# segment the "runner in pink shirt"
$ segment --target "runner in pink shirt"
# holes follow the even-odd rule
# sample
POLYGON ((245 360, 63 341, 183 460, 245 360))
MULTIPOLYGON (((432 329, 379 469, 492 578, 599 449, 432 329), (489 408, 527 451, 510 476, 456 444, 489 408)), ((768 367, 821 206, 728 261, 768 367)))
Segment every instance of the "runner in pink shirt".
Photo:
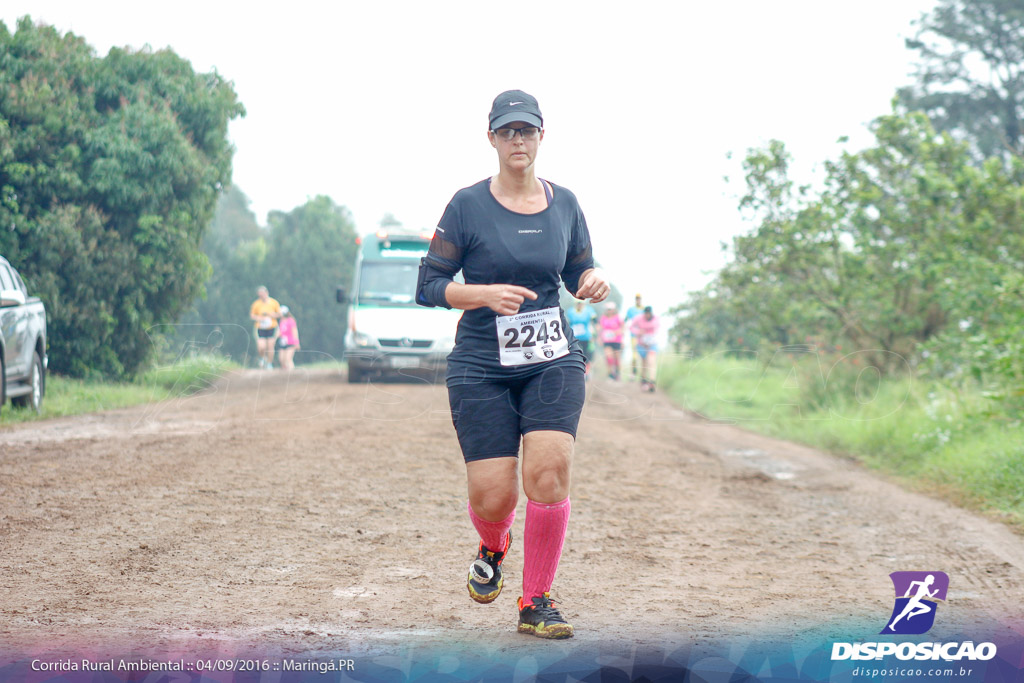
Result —
POLYGON ((654 315, 651 306, 646 306, 642 314, 633 318, 630 328, 636 342, 637 351, 642 360, 642 369, 641 386, 642 390, 654 393, 655 387, 657 343, 656 337, 659 327, 659 319, 654 315))
POLYGON ((603 346, 609 377, 613 380, 618 380, 620 375, 620 361, 624 328, 624 322, 618 314, 616 304, 609 302, 599 319, 600 339, 603 346))
POLYGON ((293 358, 295 353, 300 347, 296 322, 287 305, 280 308, 282 316, 279 325, 279 334, 277 343, 279 366, 284 370, 292 370, 294 366, 293 358))

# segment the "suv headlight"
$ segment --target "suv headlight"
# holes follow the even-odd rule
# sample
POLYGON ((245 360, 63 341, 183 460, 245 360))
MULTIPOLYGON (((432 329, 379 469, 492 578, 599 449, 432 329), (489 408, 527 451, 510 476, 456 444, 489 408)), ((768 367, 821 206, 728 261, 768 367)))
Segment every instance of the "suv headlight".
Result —
POLYGON ((377 340, 367 334, 357 331, 352 335, 356 346, 364 348, 378 346, 377 340))

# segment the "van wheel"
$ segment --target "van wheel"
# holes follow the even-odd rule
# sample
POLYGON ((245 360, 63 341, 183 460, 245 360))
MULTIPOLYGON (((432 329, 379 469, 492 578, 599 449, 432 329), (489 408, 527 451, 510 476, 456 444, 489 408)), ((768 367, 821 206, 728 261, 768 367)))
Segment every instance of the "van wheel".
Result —
POLYGON ((347 378, 348 383, 352 384, 361 383, 365 381, 367 377, 367 373, 360 369, 354 367, 350 364, 348 367, 347 378))
POLYGON ((44 380, 41 360, 37 352, 34 352, 30 374, 30 384, 31 390, 28 394, 16 397, 12 399, 12 404, 17 407, 22 408, 30 408, 38 414, 41 410, 41 404, 44 393, 44 380))

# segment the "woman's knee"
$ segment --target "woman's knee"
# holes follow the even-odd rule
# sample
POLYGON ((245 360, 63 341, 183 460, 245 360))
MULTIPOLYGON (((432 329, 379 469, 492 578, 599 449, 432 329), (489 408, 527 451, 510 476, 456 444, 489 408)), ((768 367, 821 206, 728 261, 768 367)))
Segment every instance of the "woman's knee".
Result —
POLYGON ((529 499, 541 503, 554 503, 565 499, 569 494, 571 474, 571 465, 574 441, 570 434, 557 432, 534 432, 524 437, 523 486, 529 499), (526 439, 533 434, 537 434, 533 439, 526 439))
POLYGON ((490 521, 496 521, 506 518, 517 505, 519 487, 516 458, 496 458, 467 463, 467 475, 469 499, 475 513, 484 519, 490 521))
POLYGON ((507 518, 517 506, 518 500, 518 491, 511 492, 489 493, 481 492, 470 496, 470 503, 475 514, 484 520, 496 522, 507 518))
POLYGON ((570 472, 568 467, 562 468, 543 468, 535 472, 529 477, 524 477, 524 487, 527 497, 534 502, 549 504, 557 503, 568 497, 570 488, 570 472))

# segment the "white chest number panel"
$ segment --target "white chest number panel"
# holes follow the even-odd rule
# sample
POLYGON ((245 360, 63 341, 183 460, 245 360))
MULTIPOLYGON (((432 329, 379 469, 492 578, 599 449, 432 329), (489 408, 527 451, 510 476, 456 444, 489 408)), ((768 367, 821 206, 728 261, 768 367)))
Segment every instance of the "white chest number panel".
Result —
POLYGON ((500 316, 496 317, 500 357, 501 366, 518 366, 545 362, 569 354, 568 343, 563 327, 558 306, 509 316, 500 316))

